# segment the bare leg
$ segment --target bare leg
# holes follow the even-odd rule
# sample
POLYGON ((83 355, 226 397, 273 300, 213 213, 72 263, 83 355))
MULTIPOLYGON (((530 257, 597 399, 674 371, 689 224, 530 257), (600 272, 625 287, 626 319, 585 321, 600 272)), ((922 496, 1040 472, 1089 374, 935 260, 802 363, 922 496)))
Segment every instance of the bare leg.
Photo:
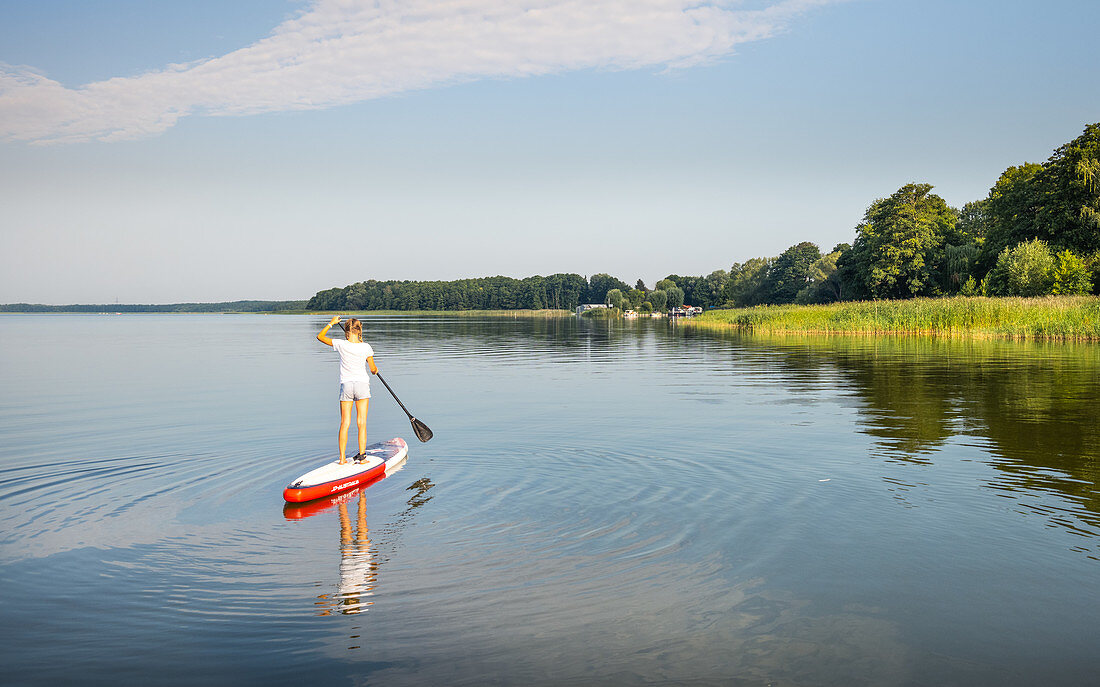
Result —
POLYGON ((356 542, 359 546, 360 551, 369 552, 368 547, 370 543, 366 519, 366 506, 365 493, 361 491, 359 495, 357 518, 357 531, 356 542))
POLYGON ((352 404, 352 401, 340 401, 340 410, 341 416, 340 427, 338 436, 339 458, 339 464, 346 464, 346 452, 347 436, 350 425, 352 404))
POLYGON ((367 399, 360 399, 355 401, 357 416, 357 434, 359 454, 363 454, 366 448, 366 421, 369 405, 369 398, 367 399))

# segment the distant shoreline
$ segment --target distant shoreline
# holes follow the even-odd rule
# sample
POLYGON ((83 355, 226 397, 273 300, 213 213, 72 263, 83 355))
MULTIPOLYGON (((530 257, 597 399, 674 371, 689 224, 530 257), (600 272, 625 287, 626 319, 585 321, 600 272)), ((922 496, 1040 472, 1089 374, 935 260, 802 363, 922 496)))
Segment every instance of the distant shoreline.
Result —
POLYGON ((854 335, 907 335, 966 338, 1083 341, 1100 341, 1100 296, 1052 296, 1032 298, 990 298, 986 297, 924 298, 907 300, 846 302, 823 305, 783 305, 708 311, 681 324, 695 327, 775 334, 854 335))
POLYGON ((271 301, 243 301, 220 303, 191 303, 156 305, 128 304, 86 304, 58 305, 24 304, 0 304, 0 314, 240 314, 303 315, 331 316, 337 314, 347 316, 386 316, 405 315, 428 316, 466 316, 552 318, 573 316, 573 311, 549 309, 532 310, 528 309, 492 310, 342 310, 326 311, 305 309, 306 300, 295 302, 271 301))
POLYGON ((64 313, 75 314, 88 313, 92 314, 109 313, 240 313, 276 312, 295 309, 305 309, 307 300, 280 301, 240 300, 238 301, 201 303, 193 302, 166 304, 77 304, 55 305, 20 303, 0 304, 0 313, 64 313))
POLYGON ((414 315, 419 316, 458 316, 471 317, 475 316, 498 317, 519 317, 542 318, 570 317, 575 314, 571 311, 566 310, 546 309, 537 310, 529 309, 511 309, 509 310, 358 310, 315 310, 283 311, 273 312, 268 314, 309 315, 329 316, 336 315, 357 317, 414 315))

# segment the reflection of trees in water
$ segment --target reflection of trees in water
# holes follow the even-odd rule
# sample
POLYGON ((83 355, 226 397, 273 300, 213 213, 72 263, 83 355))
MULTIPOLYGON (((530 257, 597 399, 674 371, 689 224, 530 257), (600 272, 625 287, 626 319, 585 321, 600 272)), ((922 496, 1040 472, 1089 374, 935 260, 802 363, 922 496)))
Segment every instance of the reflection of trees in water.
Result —
POLYGON ((889 460, 927 464, 953 437, 979 437, 995 459, 994 464, 1005 476, 995 488, 1058 492, 1071 498, 1092 513, 1100 514, 1100 425, 1089 416, 1100 399, 1100 344, 1080 344, 933 339, 928 337, 748 337, 735 334, 726 336, 675 327, 663 321, 586 321, 575 319, 409 318, 387 323, 384 335, 445 347, 454 345, 456 352, 520 351, 536 360, 570 360, 579 354, 621 359, 621 355, 652 346, 673 350, 677 360, 687 357, 701 360, 721 348, 729 355, 729 345, 715 338, 733 340, 744 370, 778 370, 789 388, 809 392, 840 386, 855 398, 862 431, 875 438, 889 460))
POLYGON ((582 345, 585 337, 574 317, 548 318, 466 317, 387 317, 379 319, 364 319, 365 336, 374 335, 372 340, 387 348, 395 348, 386 344, 391 342, 419 347, 443 348, 463 351, 487 349, 492 350, 506 349, 521 341, 524 346, 540 349, 567 349, 582 345))
POLYGON ((784 373, 801 380, 807 377, 807 370, 837 370, 856 399, 862 430, 873 437, 891 459, 926 464, 954 436, 980 437, 1003 478, 989 486, 1022 499, 1029 493, 1056 493, 1082 506, 1078 513, 1061 513, 1039 506, 1025 506, 1050 517, 1053 522, 1078 531, 1074 516, 1095 528, 1100 526, 1100 425, 1095 414, 1100 401, 1100 345, 1092 344, 941 340, 926 338, 793 337, 789 338, 740 338, 741 345, 778 347, 791 355, 781 356, 784 373))
POLYGON ((381 335, 443 347, 453 346, 457 352, 522 351, 531 358, 568 360, 579 354, 617 356, 651 345, 676 351, 676 357, 706 358, 710 350, 730 352, 723 338, 734 342, 744 369, 778 369, 789 389, 812 392, 840 386, 855 398, 862 431, 874 437, 890 460, 925 464, 955 436, 979 437, 995 459, 994 464, 1007 478, 992 486, 1002 489, 1052 491, 1069 497, 1092 513, 1100 514, 1100 424, 1090 416, 1100 398, 1100 344, 1084 344, 932 339, 928 337, 772 337, 723 335, 672 326, 662 321, 584 321, 573 318, 525 319, 479 318, 400 318, 388 321, 381 335))
MULTIPOLYGON (((1010 374, 990 375, 976 391, 978 411, 984 426, 984 433, 992 442, 991 450, 1000 459, 996 464, 1010 479, 1000 486, 1007 491, 1049 491, 1065 494, 1094 514, 1100 514, 1100 426, 1095 411, 1100 401, 1100 346, 1080 345, 1054 355, 1036 355, 1014 366, 1010 374)), ((1053 519, 1067 525, 1063 517, 1053 513, 1053 519)), ((1100 519, 1093 519, 1090 524, 1100 524, 1100 519)))
POLYGON ((932 454, 969 423, 964 409, 966 394, 963 382, 969 361, 928 348, 934 341, 876 339, 853 343, 853 348, 838 350, 831 362, 844 372, 844 378, 860 401, 859 412, 864 421, 861 430, 874 437, 893 459, 927 464, 932 454))
POLYGON ((422 350, 453 352, 457 355, 477 355, 494 352, 569 355, 584 351, 615 351, 643 345, 643 337, 637 336, 640 331, 655 333, 657 337, 674 343, 677 336, 666 320, 586 320, 572 316, 547 318, 473 317, 454 316, 388 317, 364 319, 364 336, 379 350, 400 351, 402 355, 413 355, 422 350))

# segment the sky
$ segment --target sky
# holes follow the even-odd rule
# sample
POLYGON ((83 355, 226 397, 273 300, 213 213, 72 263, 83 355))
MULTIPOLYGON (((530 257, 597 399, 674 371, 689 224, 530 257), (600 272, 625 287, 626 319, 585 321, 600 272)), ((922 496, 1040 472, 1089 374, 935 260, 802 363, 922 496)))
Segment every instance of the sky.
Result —
POLYGON ((186 4, 140 0, 0 0, 0 303, 155 303, 305 299, 324 289, 370 279, 446 280, 481 276, 603 272, 650 285, 669 274, 705 274, 809 240, 826 249, 851 240, 867 206, 910 182, 930 183, 954 207, 983 197, 1008 165, 1041 161, 1100 117, 1100 2, 987 0, 377 0, 192 0, 186 4))

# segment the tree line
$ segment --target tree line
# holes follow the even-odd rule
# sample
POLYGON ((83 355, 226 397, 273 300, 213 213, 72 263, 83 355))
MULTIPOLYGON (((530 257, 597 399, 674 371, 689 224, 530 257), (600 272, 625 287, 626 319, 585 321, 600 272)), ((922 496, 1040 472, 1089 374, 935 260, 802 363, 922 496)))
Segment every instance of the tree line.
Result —
POLYGON ((523 279, 501 276, 445 281, 386 281, 370 280, 319 292, 309 300, 306 308, 312 310, 463 310, 559 309, 573 310, 582 304, 602 304, 623 308, 631 307, 645 311, 659 311, 685 304, 685 292, 671 279, 662 279, 652 291, 639 279, 633 288, 622 280, 605 273, 599 273, 587 278, 577 274, 567 273, 528 277, 523 279))
POLYGON ((699 305, 743 307, 762 304, 834 302, 844 300, 897 299, 959 295, 1026 296, 1097 293, 1100 286, 1100 125, 1090 123, 1079 137, 1057 148, 1046 162, 1015 165, 1004 171, 984 198, 953 209, 926 184, 910 182, 888 197, 873 202, 856 228, 854 242, 838 244, 825 254, 812 242, 799 242, 774 258, 755 258, 704 277, 677 280, 689 302, 699 305))
POLYGON ((602 273, 587 279, 577 274, 554 274, 549 276, 535 276, 522 279, 500 276, 449 281, 384 281, 370 280, 319 292, 308 301, 307 308, 317 310, 486 310, 509 309, 574 309, 582 303, 602 301, 609 289, 626 286, 621 281, 602 273))
POLYGON ((669 275, 649 290, 640 278, 633 287, 611 275, 558 274, 520 279, 502 276, 450 281, 367 281, 319 292, 308 302, 307 309, 348 310, 574 309, 581 303, 603 303, 615 307, 659 311, 685 304, 703 307, 744 307, 753 305, 962 295, 1019 296, 1097 293, 1100 286, 1100 123, 1087 125, 1079 137, 1057 148, 1044 164, 1024 163, 1005 169, 984 198, 953 209, 925 183, 910 183, 869 205, 851 243, 840 243, 825 253, 814 242, 802 241, 774 257, 757 257, 702 276, 669 275))

